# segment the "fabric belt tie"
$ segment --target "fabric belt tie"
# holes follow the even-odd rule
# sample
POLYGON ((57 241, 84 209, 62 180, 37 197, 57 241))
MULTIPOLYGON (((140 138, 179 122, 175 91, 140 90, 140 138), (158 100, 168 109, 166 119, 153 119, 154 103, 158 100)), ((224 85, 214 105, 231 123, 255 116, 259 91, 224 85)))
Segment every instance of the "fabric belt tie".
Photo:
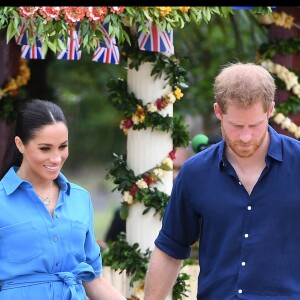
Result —
POLYGON ((46 273, 39 273, 28 275, 24 275, 10 280, 0 281, 0 290, 10 289, 29 286, 32 285, 39 284, 47 282, 58 282, 60 281, 67 285, 70 290, 71 294, 71 300, 80 300, 76 290, 76 284, 82 284, 82 280, 85 281, 89 281, 93 280, 96 276, 94 271, 92 267, 86 263, 83 262, 78 265, 70 272, 58 272, 54 274, 46 273))

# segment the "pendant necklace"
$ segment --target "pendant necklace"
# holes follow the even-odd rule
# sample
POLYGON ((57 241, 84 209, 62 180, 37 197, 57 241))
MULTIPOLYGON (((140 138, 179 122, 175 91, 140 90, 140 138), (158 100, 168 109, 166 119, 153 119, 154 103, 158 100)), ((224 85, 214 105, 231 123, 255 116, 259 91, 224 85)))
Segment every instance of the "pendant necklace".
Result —
POLYGON ((53 182, 52 180, 49 188, 47 197, 43 200, 42 201, 47 207, 50 203, 51 202, 49 197, 50 195, 51 190, 53 183, 53 182))

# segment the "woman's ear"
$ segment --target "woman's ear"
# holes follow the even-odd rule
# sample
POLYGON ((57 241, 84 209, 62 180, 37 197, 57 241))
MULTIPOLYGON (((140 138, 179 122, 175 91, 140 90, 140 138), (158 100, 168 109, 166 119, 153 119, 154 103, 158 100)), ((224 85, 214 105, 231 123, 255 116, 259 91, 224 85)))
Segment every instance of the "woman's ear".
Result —
POLYGON ((24 146, 22 141, 17 135, 15 138, 15 142, 16 146, 20 152, 21 153, 25 152, 24 151, 24 146))
POLYGON ((222 112, 218 104, 216 103, 214 103, 214 111, 216 116, 220 121, 222 118, 222 112))

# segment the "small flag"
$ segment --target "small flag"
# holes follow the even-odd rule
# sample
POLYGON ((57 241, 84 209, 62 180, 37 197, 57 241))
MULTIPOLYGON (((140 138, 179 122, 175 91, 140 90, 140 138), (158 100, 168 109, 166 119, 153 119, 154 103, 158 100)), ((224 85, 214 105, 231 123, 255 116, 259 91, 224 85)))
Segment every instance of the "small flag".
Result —
MULTIPOLYGON (((36 20, 34 19, 30 20, 29 27, 30 28, 28 31, 27 26, 27 25, 24 17, 21 17, 21 25, 19 28, 19 36, 16 36, 15 39, 17 44, 20 45, 29 45, 29 39, 28 37, 29 35, 33 37, 34 35, 31 21, 33 22, 36 20)), ((36 37, 35 38, 34 46, 41 47, 42 47, 42 44, 40 40, 36 37)))
POLYGON ((152 24, 153 23, 149 22, 146 24, 149 30, 148 34, 142 31, 138 32, 138 42, 140 50, 151 51, 163 53, 169 53, 174 54, 173 35, 173 28, 169 31, 166 30, 164 31, 159 30, 157 26, 152 24))
POLYGON ((74 28, 69 28, 68 31, 70 37, 68 37, 67 42, 67 46, 65 50, 58 54, 57 59, 70 60, 80 60, 81 56, 81 50, 79 50, 81 43, 81 39, 79 39, 79 32, 74 28))
POLYGON ((108 23, 104 25, 100 25, 100 30, 102 31, 104 38, 104 42, 99 41, 97 48, 94 53, 92 61, 99 62, 114 64, 119 64, 120 58, 120 52, 118 47, 116 44, 116 38, 114 37, 110 37, 108 33, 108 28, 109 24, 108 23))
POLYGON ((22 45, 21 50, 21 56, 22 58, 31 59, 45 59, 44 55, 43 55, 41 47, 36 46, 22 45))

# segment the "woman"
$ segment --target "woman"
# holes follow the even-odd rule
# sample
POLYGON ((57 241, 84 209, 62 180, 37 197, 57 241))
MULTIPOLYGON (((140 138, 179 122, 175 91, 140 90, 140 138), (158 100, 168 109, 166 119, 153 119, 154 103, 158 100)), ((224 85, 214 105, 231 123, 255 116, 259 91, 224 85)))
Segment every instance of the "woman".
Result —
POLYGON ((69 299, 86 300, 87 296, 90 300, 105 299, 126 299, 101 276, 102 265, 100 248, 95 240, 93 218, 93 210, 90 194, 80 186, 69 182, 61 172, 62 167, 68 156, 68 129, 65 117, 61 109, 55 104, 48 101, 36 99, 26 103, 19 113, 15 123, 0 172, 0 299, 28 300, 69 299))

